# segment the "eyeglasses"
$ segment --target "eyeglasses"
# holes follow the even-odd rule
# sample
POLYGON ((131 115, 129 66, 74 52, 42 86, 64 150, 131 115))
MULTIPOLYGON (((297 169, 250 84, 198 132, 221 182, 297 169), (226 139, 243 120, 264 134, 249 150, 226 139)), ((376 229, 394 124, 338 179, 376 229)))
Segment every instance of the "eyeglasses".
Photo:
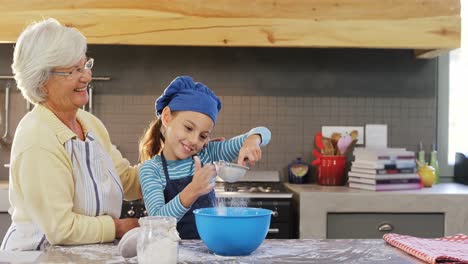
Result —
POLYGON ((93 68, 94 60, 93 58, 89 58, 85 63, 83 67, 76 67, 72 70, 68 72, 52 71, 50 71, 50 74, 62 76, 66 76, 68 80, 69 79, 76 79, 81 77, 84 72, 92 69, 93 68))

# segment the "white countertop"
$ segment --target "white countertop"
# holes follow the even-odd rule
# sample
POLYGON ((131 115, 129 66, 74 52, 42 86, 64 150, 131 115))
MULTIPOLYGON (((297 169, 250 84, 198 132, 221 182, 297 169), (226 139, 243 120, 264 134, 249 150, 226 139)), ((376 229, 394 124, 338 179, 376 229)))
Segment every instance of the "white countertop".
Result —
POLYGON ((340 213, 351 213, 355 212, 368 213, 443 213, 445 216, 445 235, 453 235, 459 233, 468 233, 468 209, 467 205, 468 197, 468 186, 454 183, 447 183, 437 184, 430 188, 424 188, 420 190, 388 191, 370 191, 350 188, 346 186, 324 186, 313 184, 292 184, 286 183, 286 187, 294 193, 294 200, 299 203, 300 219, 299 218, 300 232, 300 238, 326 238, 327 213, 331 212, 340 213))
POLYGON ((439 194, 440 195, 468 195, 468 186, 460 184, 454 183, 450 183, 436 184, 429 188, 425 188, 414 190, 385 191, 372 191, 353 188, 346 186, 326 186, 314 184, 296 184, 286 183, 287 187, 294 192, 307 195, 309 193, 321 193, 334 195, 335 194, 344 194, 342 193, 350 194, 365 195, 386 194, 384 195, 393 194, 403 194, 426 195, 430 194, 435 195, 439 194))
MULTIPOLYGON (((364 264, 369 263, 389 264, 412 263, 423 263, 423 262, 386 243, 383 239, 312 240, 274 239, 266 239, 253 253, 247 256, 221 256, 211 253, 201 240, 182 240, 178 247, 178 263, 206 263, 217 264, 240 263, 355 263, 364 264)), ((31 262, 50 263, 137 263, 137 257, 124 259, 118 252, 116 245, 108 243, 106 244, 96 244, 77 246, 54 246, 50 247, 38 257, 34 255, 28 258, 31 262)), ((1 260, 6 261, 18 261, 17 255, 23 255, 25 251, 9 251, 10 255, 1 260)), ((157 252, 153 255, 157 257, 157 252)))

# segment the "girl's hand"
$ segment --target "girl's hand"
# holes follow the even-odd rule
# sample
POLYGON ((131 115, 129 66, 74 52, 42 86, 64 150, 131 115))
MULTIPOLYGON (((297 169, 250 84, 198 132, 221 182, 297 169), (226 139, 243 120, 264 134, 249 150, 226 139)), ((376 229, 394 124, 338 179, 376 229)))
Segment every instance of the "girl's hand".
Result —
POLYGON ((214 164, 206 164, 203 168, 200 159, 198 156, 194 156, 194 175, 191 183, 194 187, 199 192, 200 196, 204 195, 210 192, 214 188, 215 184, 214 180, 217 174, 214 164))
POLYGON ((214 164, 207 164, 202 167, 200 159, 198 156, 194 156, 194 160, 195 166, 194 171, 194 175, 190 184, 181 192, 180 197, 181 202, 183 206, 187 208, 191 206, 200 196, 207 194, 213 190, 215 186, 215 178, 217 174, 215 168, 214 164))
POLYGON ((239 165, 245 166, 247 162, 249 166, 251 166, 255 165, 256 161, 260 160, 261 158, 261 151, 260 147, 261 141, 261 136, 257 134, 253 134, 255 135, 251 135, 245 140, 243 145, 239 152, 237 163, 239 165))

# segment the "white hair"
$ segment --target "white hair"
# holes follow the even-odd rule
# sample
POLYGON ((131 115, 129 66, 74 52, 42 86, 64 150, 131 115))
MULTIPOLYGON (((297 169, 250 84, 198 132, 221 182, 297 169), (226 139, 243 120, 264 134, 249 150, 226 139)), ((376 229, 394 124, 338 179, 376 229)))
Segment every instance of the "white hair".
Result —
POLYGON ((18 87, 21 91, 23 96, 30 102, 35 104, 46 100, 46 95, 41 88, 49 78, 51 69, 59 67, 67 68, 77 64, 85 55, 87 48, 86 39, 81 32, 74 28, 63 26, 56 19, 49 18, 42 21, 33 23, 26 27, 19 37, 15 46, 14 51, 12 69, 18 87))

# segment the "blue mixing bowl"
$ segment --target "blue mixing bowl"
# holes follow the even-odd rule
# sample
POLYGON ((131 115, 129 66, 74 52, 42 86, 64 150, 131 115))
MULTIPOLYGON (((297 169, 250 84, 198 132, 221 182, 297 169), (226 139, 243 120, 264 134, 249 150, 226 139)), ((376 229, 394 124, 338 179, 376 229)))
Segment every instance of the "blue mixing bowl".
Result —
POLYGON ((240 256, 249 255, 259 247, 267 235, 270 224, 272 211, 267 209, 243 207, 214 207, 212 208, 203 208, 194 210, 195 220, 198 232, 202 240, 209 249, 216 254, 226 256, 240 256))

